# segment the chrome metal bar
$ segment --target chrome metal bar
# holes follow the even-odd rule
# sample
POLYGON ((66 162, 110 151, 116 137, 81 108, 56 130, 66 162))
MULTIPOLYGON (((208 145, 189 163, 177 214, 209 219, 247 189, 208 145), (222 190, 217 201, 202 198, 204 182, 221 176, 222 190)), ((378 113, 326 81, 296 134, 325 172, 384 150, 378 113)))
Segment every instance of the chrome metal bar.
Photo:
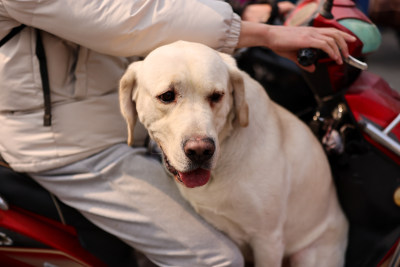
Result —
POLYGON ((393 139, 391 138, 378 128, 372 124, 364 120, 360 122, 364 129, 364 130, 369 136, 380 144, 384 146, 389 149, 397 155, 400 156, 400 144, 393 139))
POLYGON ((398 124, 400 123, 400 114, 398 114, 396 118, 386 127, 383 131, 384 134, 388 135, 391 130, 398 124))
POLYGON ((59 216, 62 223, 62 224, 66 225, 66 221, 65 220, 62 212, 57 200, 53 194, 50 194, 50 195, 55 206, 59 216))
POLYGON ((0 195, 0 209, 5 211, 9 209, 9 206, 6 200, 0 195))
POLYGON ((347 57, 349 58, 344 58, 344 61, 350 65, 354 67, 358 68, 362 70, 367 70, 368 68, 368 67, 367 63, 361 61, 351 56, 347 57))
POLYGON ((395 252, 394 251, 390 264, 389 262, 389 267, 395 267, 400 266, 400 243, 398 243, 395 252))

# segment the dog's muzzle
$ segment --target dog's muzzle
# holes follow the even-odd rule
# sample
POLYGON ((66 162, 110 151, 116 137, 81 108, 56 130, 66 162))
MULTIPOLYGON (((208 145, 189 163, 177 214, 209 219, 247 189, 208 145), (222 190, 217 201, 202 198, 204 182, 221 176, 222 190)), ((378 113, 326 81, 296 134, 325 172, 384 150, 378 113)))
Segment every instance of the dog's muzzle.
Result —
POLYGON ((197 137, 193 137, 188 139, 183 143, 183 150, 188 159, 190 159, 192 165, 197 166, 201 166, 212 158, 215 152, 215 143, 211 138, 205 137, 207 138, 197 137))
POLYGON ((184 153, 189 160, 189 167, 187 171, 179 171, 172 166, 165 153, 163 151, 164 158, 164 162, 169 172, 173 174, 176 180, 181 183, 190 188, 202 186, 206 184, 209 180, 211 176, 210 167, 211 169, 211 160, 215 153, 216 148, 215 143, 211 138, 203 137, 193 137, 184 141, 182 147, 184 153))

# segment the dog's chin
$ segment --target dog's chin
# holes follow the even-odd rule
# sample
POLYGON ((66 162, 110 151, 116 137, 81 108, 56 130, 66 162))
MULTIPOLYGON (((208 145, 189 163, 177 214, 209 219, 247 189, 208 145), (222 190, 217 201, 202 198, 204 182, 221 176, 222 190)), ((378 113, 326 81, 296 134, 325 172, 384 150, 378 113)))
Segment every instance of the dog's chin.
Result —
POLYGON ((186 172, 181 172, 171 165, 165 153, 163 153, 164 159, 164 163, 168 171, 174 176, 175 180, 187 187, 189 188, 193 188, 202 186, 208 183, 209 179, 210 181, 211 174, 210 170, 203 168, 199 167, 186 172))

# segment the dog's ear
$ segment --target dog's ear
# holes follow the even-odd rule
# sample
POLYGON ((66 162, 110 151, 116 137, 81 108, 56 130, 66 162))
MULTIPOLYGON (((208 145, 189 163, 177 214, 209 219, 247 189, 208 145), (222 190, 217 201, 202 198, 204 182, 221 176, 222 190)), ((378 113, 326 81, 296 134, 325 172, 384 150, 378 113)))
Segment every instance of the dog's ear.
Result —
POLYGON ((137 120, 137 116, 136 105, 133 99, 133 95, 136 89, 137 85, 136 77, 137 73, 138 65, 139 67, 140 62, 133 62, 128 68, 120 80, 119 87, 119 98, 120 108, 122 115, 126 121, 127 125, 128 133, 128 139, 127 141, 128 145, 133 145, 134 139, 134 128, 137 120))
POLYGON ((230 78, 231 83, 233 88, 233 92, 235 111, 237 117, 241 126, 244 127, 248 126, 249 120, 249 111, 247 102, 245 96, 245 90, 243 77, 235 62, 234 58, 228 54, 220 53, 223 60, 224 60, 228 67, 230 78))

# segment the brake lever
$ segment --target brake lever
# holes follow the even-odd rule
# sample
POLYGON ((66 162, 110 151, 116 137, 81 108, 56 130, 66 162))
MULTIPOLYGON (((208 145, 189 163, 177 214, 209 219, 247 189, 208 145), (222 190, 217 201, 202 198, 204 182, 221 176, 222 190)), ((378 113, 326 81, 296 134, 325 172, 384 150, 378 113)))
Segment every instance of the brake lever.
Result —
POLYGON ((356 68, 363 70, 367 70, 368 68, 368 64, 359 60, 355 58, 350 55, 346 58, 343 58, 344 61, 348 64, 356 68))

